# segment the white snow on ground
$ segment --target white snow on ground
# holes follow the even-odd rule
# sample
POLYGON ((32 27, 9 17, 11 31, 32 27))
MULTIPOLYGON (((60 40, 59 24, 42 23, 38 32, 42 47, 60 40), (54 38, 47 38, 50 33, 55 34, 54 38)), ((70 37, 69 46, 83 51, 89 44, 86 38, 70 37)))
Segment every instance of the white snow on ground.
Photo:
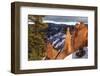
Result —
MULTIPOLYGON (((76 56, 75 55, 76 51, 75 53, 71 54, 68 56, 64 58, 64 60, 77 59, 78 59, 76 56)), ((83 49, 84 49, 86 53, 83 57, 79 58, 79 59, 83 59, 86 58, 84 59, 88 58, 88 47, 84 47, 83 49)))

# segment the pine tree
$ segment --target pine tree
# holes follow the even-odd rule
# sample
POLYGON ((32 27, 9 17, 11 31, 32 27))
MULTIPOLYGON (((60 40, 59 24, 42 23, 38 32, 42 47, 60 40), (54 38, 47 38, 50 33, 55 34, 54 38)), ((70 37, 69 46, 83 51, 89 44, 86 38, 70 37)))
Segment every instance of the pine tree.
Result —
POLYGON ((29 17, 28 18, 32 20, 34 23, 35 24, 29 25, 28 26, 28 44, 29 56, 29 60, 40 60, 44 55, 46 43, 45 40, 46 36, 46 32, 43 31, 49 26, 47 24, 43 23, 42 18, 44 16, 38 16, 36 15, 32 16, 34 15, 29 15, 29 17))

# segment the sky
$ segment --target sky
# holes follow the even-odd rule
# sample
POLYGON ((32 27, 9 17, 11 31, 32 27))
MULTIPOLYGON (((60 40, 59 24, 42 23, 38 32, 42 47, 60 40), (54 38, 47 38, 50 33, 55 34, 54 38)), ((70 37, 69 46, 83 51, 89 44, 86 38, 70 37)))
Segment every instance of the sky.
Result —
MULTIPOLYGON (((88 24, 88 17, 84 17, 76 16, 58 16, 48 15, 44 17, 43 18, 43 22, 46 23, 52 23, 61 24, 74 25, 78 22, 81 21, 87 24, 88 24)), ((31 21, 30 23, 32 23, 31 21)))
POLYGON ((50 16, 46 16, 42 19, 45 20, 49 20, 59 22, 75 22, 82 21, 86 23, 87 23, 88 19, 87 17, 83 17, 75 16, 52 16, 48 15, 50 16))

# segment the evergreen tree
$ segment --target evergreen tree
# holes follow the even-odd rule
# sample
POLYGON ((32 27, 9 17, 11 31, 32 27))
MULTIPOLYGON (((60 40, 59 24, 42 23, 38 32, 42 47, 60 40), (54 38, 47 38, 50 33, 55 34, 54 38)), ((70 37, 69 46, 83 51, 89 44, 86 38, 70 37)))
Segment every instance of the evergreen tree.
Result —
POLYGON ((46 36, 45 28, 46 30, 48 26, 48 25, 44 23, 43 24, 42 18, 43 16, 34 15, 33 17, 33 15, 29 15, 29 17, 27 18, 32 19, 30 20, 34 22, 34 24, 30 25, 28 25, 28 46, 29 56, 28 54, 29 60, 40 60, 44 55, 46 44, 45 40, 46 36))

